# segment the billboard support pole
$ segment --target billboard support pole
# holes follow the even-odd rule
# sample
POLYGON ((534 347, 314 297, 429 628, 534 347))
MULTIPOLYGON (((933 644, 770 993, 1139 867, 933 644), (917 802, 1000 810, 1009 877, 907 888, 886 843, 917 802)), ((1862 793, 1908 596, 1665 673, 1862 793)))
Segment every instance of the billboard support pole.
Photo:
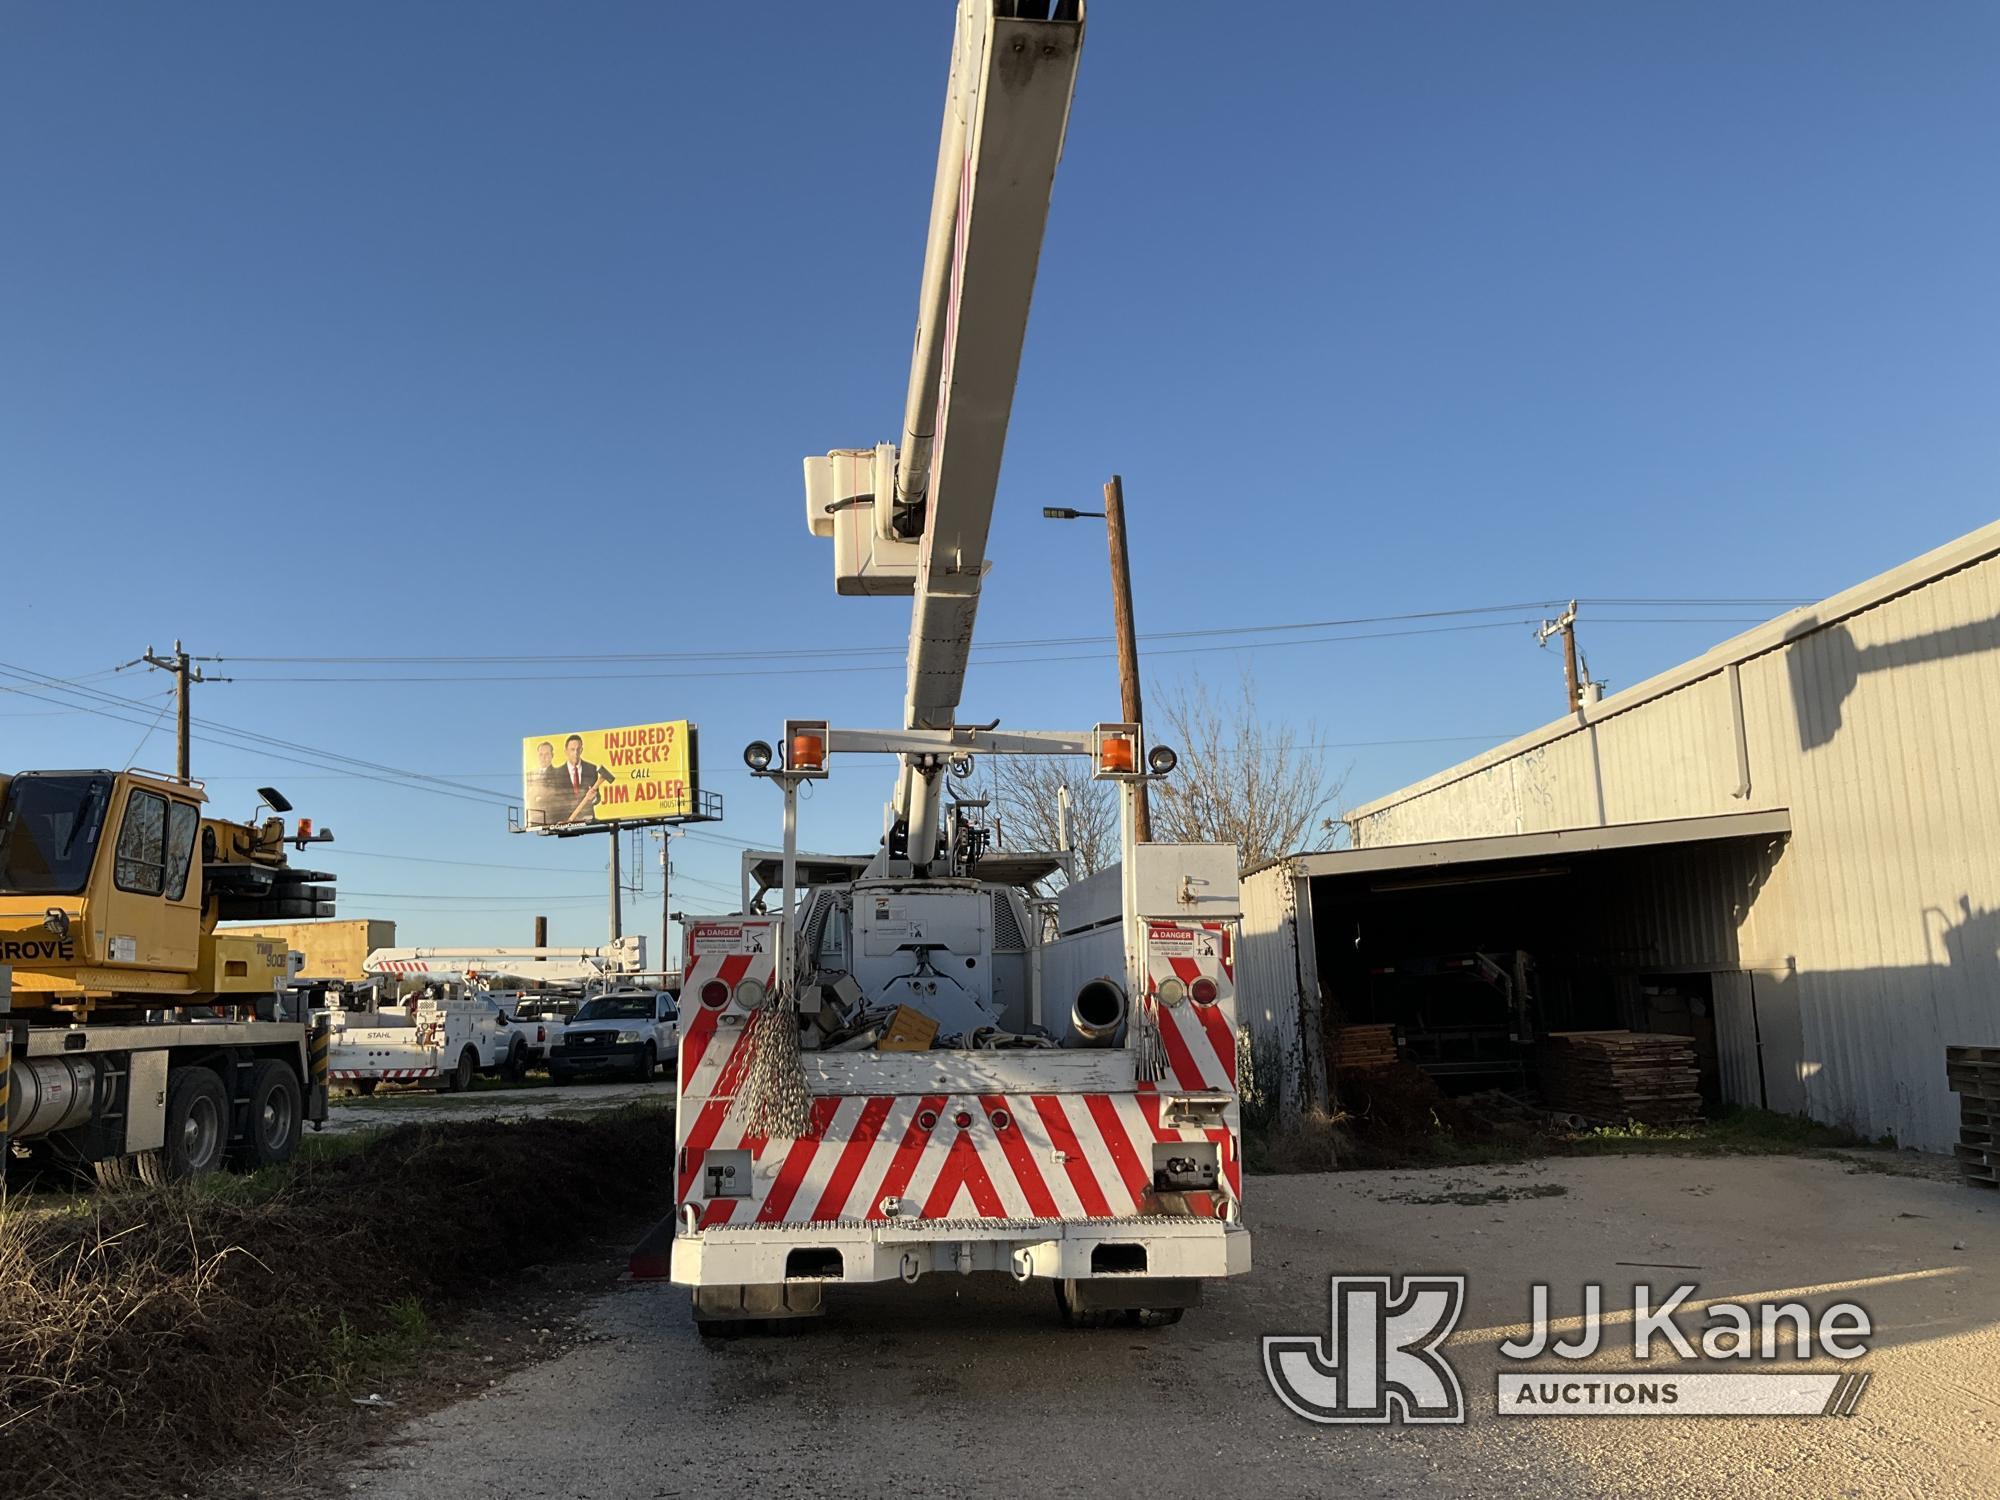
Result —
POLYGON ((609 936, 614 943, 622 937, 622 898, 620 856, 619 827, 614 823, 606 826, 609 848, 609 936))

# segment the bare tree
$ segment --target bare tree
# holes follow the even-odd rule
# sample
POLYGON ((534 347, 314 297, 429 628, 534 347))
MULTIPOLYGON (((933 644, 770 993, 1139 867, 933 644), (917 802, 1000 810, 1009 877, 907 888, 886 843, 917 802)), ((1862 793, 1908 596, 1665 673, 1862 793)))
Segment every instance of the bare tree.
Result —
POLYGON ((1155 837, 1162 841, 1235 842, 1244 867, 1287 854, 1334 848, 1346 831, 1332 812, 1344 788, 1348 771, 1330 772, 1318 747, 1316 726, 1268 723, 1258 710, 1254 681, 1245 675, 1235 701, 1220 701, 1199 676, 1162 698, 1151 688, 1147 696, 1162 704, 1151 717, 1169 732, 1150 736, 1174 744, 1181 756, 1178 769, 1150 789, 1155 837))
POLYGON ((1059 810, 1060 792, 1066 787, 1069 799, 1068 829, 1078 879, 1115 864, 1119 858, 1118 810, 1113 784, 1092 779, 1087 758, 995 755, 981 758, 980 790, 991 802, 990 811, 998 825, 1002 846, 1012 850, 1053 851, 1062 848, 1059 810))

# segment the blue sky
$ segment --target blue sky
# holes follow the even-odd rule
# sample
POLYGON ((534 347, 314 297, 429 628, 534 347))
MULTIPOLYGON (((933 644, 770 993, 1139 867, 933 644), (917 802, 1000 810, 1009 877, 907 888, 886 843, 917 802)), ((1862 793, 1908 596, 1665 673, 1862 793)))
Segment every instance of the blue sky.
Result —
MULTIPOLYGON (((801 524, 799 457, 896 434, 954 8, 944 0, 886 6, 76 4, 6 0, 0 12, 0 493, 13 538, 1 662, 143 702, 126 708, 5 676, 0 712, 8 766, 171 763, 164 676, 109 668, 180 636, 237 680, 200 689, 197 771, 236 813, 267 780, 335 831, 343 913, 397 916, 405 942, 522 941, 541 910, 561 943, 597 942, 604 929, 602 843, 510 837, 504 825, 520 734, 689 716, 729 820, 676 848, 677 907, 728 909, 740 843, 775 839, 777 794, 743 775, 736 751, 789 715, 886 725, 898 717, 906 602, 835 598, 827 550, 801 524), (493 791, 495 800, 336 773, 324 750, 493 791), (244 657, 504 656, 512 662, 330 666, 244 657), (530 657, 745 652, 760 661, 549 662, 530 657), (798 657, 833 647, 883 647, 879 658, 798 657), (292 743, 246 749, 242 728, 292 743)), ((1091 507, 1108 473, 1126 477, 1139 629, 1149 633, 1393 615, 1544 599, 1818 598, 1992 519, 2000 440, 1999 8, 1983 3, 1187 5, 1095 4, 1001 481, 982 642, 1107 634, 1102 532, 1040 519, 1043 504, 1091 507)), ((1359 802, 1556 715, 1561 665, 1517 622, 1534 610, 1482 615, 1479 629, 1166 655, 1230 637, 1152 644, 1154 696, 1197 668, 1219 685, 1253 672, 1267 713, 1313 726, 1359 802)), ((970 680, 965 717, 1064 727, 1116 716, 1110 647, 995 648, 970 680)), ((1588 606, 1581 638, 1614 689, 1678 662, 1774 610, 1588 606)), ((819 787, 803 823, 809 846, 872 843, 890 770, 861 764, 819 787)), ((658 874, 627 919, 652 929, 658 874)))

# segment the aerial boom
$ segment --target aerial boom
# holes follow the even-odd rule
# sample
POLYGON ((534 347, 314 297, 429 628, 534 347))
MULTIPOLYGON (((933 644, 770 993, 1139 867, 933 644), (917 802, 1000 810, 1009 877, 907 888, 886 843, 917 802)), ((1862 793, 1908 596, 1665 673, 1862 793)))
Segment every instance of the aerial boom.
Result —
MULTIPOLYGON (((842 593, 909 593, 914 597, 906 667, 905 726, 914 729, 945 729, 955 724, 987 561, 987 540, 1054 176, 1060 159, 1083 37, 1082 0, 962 0, 955 37, 900 448, 840 451, 806 461, 809 526, 835 541, 837 586, 842 593)), ((935 854, 942 768, 933 756, 905 755, 891 815, 906 837, 911 863, 924 868, 935 854)))

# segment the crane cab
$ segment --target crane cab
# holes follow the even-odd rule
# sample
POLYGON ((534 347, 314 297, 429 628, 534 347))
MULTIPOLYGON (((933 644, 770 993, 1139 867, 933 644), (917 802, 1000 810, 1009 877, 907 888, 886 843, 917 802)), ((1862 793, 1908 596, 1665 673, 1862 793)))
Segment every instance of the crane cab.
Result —
POLYGON ((17 1007, 88 1010, 99 1004, 170 1004, 230 995, 266 995, 289 975, 283 944, 214 930, 220 919, 330 914, 329 893, 299 882, 331 878, 286 868, 284 824, 274 817, 260 826, 203 818, 203 788, 143 771, 26 771, 0 781, 0 963, 12 968, 17 1007))

